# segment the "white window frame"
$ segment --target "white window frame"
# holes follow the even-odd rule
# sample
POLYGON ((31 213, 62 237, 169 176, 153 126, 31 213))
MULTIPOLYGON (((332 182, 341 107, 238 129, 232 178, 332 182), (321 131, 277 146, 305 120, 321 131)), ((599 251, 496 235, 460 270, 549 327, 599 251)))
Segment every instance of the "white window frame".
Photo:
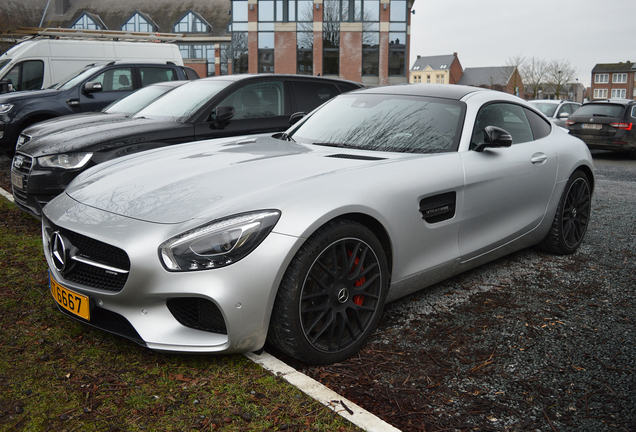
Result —
POLYGON ((607 99, 608 90, 606 89, 594 89, 593 99, 607 99))
POLYGON ((626 97, 626 89, 612 89, 611 92, 611 98, 621 98, 625 99, 626 97))
POLYGON ((594 83, 599 84, 604 84, 609 83, 609 74, 605 73, 607 74, 595 74, 594 83))
POLYGON ((614 73, 612 77, 612 83, 627 83, 627 73, 614 73))

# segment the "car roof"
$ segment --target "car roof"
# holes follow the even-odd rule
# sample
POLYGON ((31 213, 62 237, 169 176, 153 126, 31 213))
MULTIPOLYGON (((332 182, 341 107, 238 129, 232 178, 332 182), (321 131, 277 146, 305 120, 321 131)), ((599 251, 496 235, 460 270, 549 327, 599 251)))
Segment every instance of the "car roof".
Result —
POLYGON ((627 99, 608 99, 604 100, 596 100, 585 103, 584 105, 601 104, 614 104, 625 105, 625 106, 636 103, 636 101, 635 100, 627 99))
POLYGON ((476 87, 458 85, 436 84, 423 83, 421 84, 402 84, 369 88, 353 91, 356 93, 373 93, 399 95, 423 96, 436 97, 456 100, 460 100, 468 94, 478 92, 489 92, 494 90, 485 89, 476 87))
POLYGON ((309 75, 289 74, 234 74, 230 75, 223 75, 200 78, 200 80, 208 81, 217 80, 237 82, 240 81, 259 81, 273 78, 282 78, 288 80, 302 80, 325 81, 329 81, 335 83, 342 83, 353 84, 357 86, 363 86, 358 82, 341 79, 334 77, 325 77, 309 75))

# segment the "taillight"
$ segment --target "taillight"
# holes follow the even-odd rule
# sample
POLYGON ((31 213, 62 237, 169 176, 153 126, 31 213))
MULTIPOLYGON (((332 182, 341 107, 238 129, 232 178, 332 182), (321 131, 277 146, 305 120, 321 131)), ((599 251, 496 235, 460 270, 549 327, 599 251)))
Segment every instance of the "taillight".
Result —
POLYGON ((565 125, 567 126, 571 126, 575 124, 576 122, 572 120, 566 120, 565 125))
POLYGON ((613 128, 620 129, 630 131, 632 130, 632 123, 624 123, 620 122, 622 123, 610 123, 610 126, 615 127, 613 128))

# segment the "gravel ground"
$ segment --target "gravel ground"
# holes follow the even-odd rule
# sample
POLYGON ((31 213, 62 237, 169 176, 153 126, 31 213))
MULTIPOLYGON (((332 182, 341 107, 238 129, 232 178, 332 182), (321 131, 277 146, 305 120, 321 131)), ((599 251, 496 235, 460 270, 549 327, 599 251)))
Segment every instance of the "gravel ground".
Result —
MULTIPOLYGON (((377 332, 360 354, 344 363, 323 367, 309 367, 286 358, 268 347, 270 352, 404 431, 636 431, 636 181, 636 162, 614 153, 595 153, 597 183, 593 201, 592 217, 586 239, 577 253, 567 256, 550 255, 530 249, 519 252, 388 305, 377 332)), ((8 191, 8 158, 0 157, 0 187, 8 191)))

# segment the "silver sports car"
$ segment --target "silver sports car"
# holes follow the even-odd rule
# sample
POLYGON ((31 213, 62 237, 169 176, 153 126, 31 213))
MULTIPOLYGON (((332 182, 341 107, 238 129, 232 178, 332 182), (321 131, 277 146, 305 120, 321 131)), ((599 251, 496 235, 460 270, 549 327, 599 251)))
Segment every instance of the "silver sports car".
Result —
POLYGON ((184 144, 132 155, 99 165, 82 174, 43 210, 43 241, 50 272, 51 291, 61 311, 87 324, 131 339, 153 350, 210 353, 234 353, 261 350, 267 339, 285 353, 305 362, 319 364, 342 361, 359 350, 378 324, 384 304, 515 250, 535 245, 554 253, 573 253, 583 241, 589 220, 594 179, 592 160, 586 144, 551 124, 541 113, 518 98, 499 92, 462 86, 422 84, 372 88, 341 95, 301 119, 285 133, 272 136, 252 136, 184 144))

